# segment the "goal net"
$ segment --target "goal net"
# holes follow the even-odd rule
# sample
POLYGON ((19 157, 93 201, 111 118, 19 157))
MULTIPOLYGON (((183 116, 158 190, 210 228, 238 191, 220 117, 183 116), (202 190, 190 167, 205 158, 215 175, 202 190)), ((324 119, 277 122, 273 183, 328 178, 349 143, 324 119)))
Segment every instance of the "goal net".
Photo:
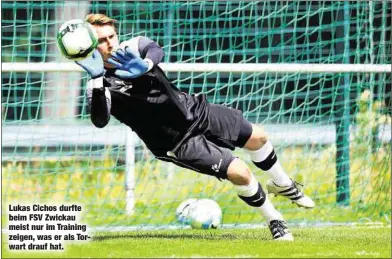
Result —
MULTIPOLYGON (((146 36, 159 43, 166 53, 162 67, 181 90, 190 93, 205 93, 210 102, 240 109, 249 121, 264 125, 274 145, 282 166, 293 179, 304 184, 304 191, 316 201, 316 209, 304 211, 281 197, 270 197, 289 223, 304 224, 362 222, 390 222, 391 215, 391 5, 386 1, 243 1, 140 2, 122 1, 2 1, 2 182, 3 222, 7 204, 26 203, 76 203, 84 206, 82 220, 92 227, 115 229, 176 227, 175 208, 186 198, 211 198, 218 202, 223 212, 223 225, 238 226, 265 223, 259 214, 240 200, 229 182, 202 175, 156 160, 132 131, 113 118, 105 129, 97 129, 91 124, 85 98, 87 74, 60 56, 55 41, 56 30, 66 20, 85 17, 87 13, 104 13, 116 19, 121 41, 136 36, 146 36)), ((245 152, 236 149, 235 155, 247 161, 252 171, 265 187, 267 175, 254 166, 245 152)))

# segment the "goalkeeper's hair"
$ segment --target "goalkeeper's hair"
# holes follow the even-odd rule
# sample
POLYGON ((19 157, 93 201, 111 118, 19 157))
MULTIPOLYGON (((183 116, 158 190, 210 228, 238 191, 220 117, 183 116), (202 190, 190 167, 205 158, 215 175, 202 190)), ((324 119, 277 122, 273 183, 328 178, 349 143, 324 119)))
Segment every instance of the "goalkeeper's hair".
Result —
POLYGON ((96 25, 101 26, 107 25, 112 26, 117 32, 115 24, 118 21, 109 17, 104 14, 97 14, 91 13, 93 14, 89 14, 85 17, 85 21, 86 21, 92 25, 96 25))

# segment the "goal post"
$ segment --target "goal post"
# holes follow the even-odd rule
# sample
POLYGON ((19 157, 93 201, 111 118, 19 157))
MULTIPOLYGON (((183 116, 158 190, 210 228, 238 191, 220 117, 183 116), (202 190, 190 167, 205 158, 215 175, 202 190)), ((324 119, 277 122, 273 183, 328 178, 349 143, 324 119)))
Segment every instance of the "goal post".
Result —
MULTIPOLYGON (((180 202, 188 198, 211 198, 219 203, 223 211, 223 223, 227 226, 252 226, 262 222, 260 215, 239 200, 228 181, 222 181, 186 170, 155 159, 131 130, 112 118, 107 128, 97 129, 91 124, 85 96, 87 75, 79 66, 64 59, 56 48, 56 29, 69 18, 83 18, 88 12, 104 13, 116 19, 121 41, 137 36, 146 36, 159 43, 166 54, 160 66, 180 89, 191 94, 204 93, 210 103, 221 104, 241 110, 247 120, 265 127, 283 167, 292 178, 305 184, 305 190, 317 203, 316 209, 309 211, 299 210, 282 197, 270 198, 291 224, 307 224, 375 221, 390 222, 391 212, 390 178, 391 172, 391 46, 391 6, 385 1, 193 1, 138 1, 7 1, 2 2, 2 204, 25 201, 36 202, 81 203, 84 207, 83 221, 93 227, 113 230, 146 228, 155 229, 177 227, 174 211, 180 202)), ((265 184, 268 176, 253 165, 245 152, 235 149, 235 155, 244 159, 261 183, 265 184)))

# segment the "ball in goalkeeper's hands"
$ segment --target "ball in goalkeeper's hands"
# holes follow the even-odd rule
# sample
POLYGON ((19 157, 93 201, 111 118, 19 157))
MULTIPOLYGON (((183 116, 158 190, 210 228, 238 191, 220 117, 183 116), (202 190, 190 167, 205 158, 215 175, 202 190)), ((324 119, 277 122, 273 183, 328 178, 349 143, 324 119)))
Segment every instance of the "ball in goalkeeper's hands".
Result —
POLYGON ((84 59, 91 56, 98 44, 98 38, 95 30, 92 25, 85 21, 81 19, 74 19, 66 22, 59 28, 57 35, 57 44, 63 56, 71 60, 75 61, 84 59))

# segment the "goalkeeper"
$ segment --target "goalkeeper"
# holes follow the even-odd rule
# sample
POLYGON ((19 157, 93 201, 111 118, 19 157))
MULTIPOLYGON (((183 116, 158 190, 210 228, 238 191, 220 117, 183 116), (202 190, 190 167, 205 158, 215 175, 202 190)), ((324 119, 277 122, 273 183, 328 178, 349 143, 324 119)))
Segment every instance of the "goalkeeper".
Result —
POLYGON ((157 64, 162 61, 164 53, 157 43, 145 37, 136 37, 119 44, 114 20, 102 14, 88 14, 85 20, 92 24, 98 35, 98 46, 93 55, 81 61, 76 61, 91 77, 88 83, 87 94, 92 123, 99 128, 107 126, 111 115, 131 128, 143 141, 156 158, 204 174, 215 176, 220 180, 227 179, 232 183, 240 198, 249 205, 257 208, 266 220, 274 239, 279 240, 294 240, 282 216, 274 207, 245 162, 233 156, 231 151, 237 147, 247 149, 255 166, 267 172, 271 179, 267 183, 268 192, 287 197, 299 206, 307 208, 314 208, 314 202, 297 188, 297 184, 283 171, 273 147, 262 127, 252 124, 243 118, 241 111, 208 103, 205 94, 190 95, 179 90, 166 76, 157 64))

